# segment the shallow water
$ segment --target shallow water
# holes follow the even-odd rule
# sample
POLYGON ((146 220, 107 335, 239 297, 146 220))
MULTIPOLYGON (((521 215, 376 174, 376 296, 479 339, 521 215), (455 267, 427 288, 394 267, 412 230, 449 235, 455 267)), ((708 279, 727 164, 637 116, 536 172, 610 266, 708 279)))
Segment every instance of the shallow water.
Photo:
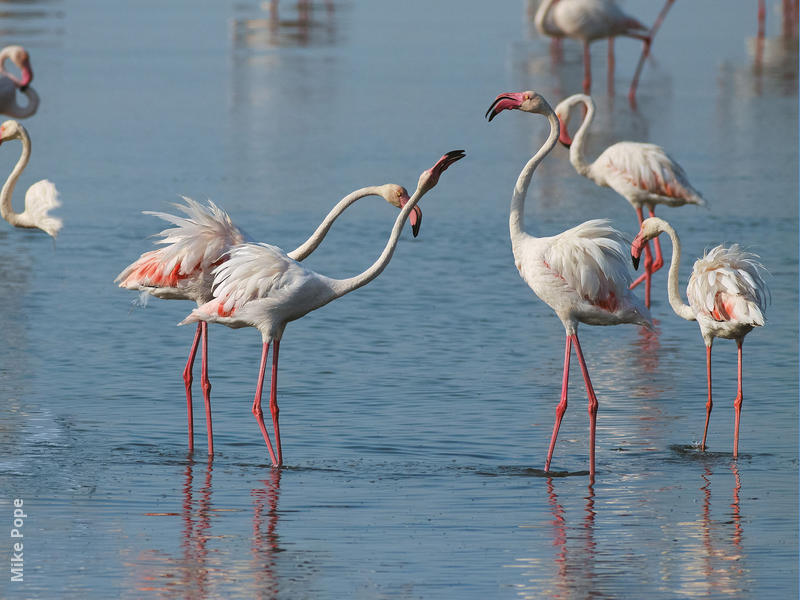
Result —
MULTIPOLYGON (((721 242, 739 242, 762 256, 772 293, 767 326, 750 334, 745 342, 745 394, 739 460, 731 458, 736 345, 721 339, 713 348, 715 397, 707 452, 698 452, 705 405, 705 352, 696 325, 674 317, 664 295, 666 272, 655 275, 656 336, 631 327, 581 328, 582 343, 599 401, 596 482, 589 485, 586 403, 577 364, 550 478, 542 470, 560 386, 564 327, 533 295, 514 270, 507 233, 508 204, 517 172, 547 137, 545 119, 510 111, 489 124, 481 117, 498 92, 536 89, 553 102, 580 89, 581 49, 566 43, 564 64, 555 68, 526 16, 533 6, 482 2, 316 2, 305 12, 296 3, 218 2, 139 2, 128 5, 30 0, 10 3, 0 16, 4 37, 30 49, 43 106, 26 124, 34 143, 33 156, 15 194, 43 176, 55 181, 62 195, 65 227, 55 245, 43 235, 0 226, 0 326, 4 341, 0 353, 0 510, 11 524, 14 498, 24 500, 24 583, 0 577, 2 598, 737 598, 797 596, 797 379, 797 43, 781 58, 779 2, 769 2, 763 67, 754 67, 755 2, 738 2, 722 14, 716 2, 677 2, 662 29, 644 73, 636 112, 624 98, 639 47, 619 40, 614 97, 607 91, 604 43, 594 49, 596 117, 589 154, 621 138, 658 142, 681 162, 710 207, 659 210, 679 230, 687 258, 721 242), (146 249, 162 224, 140 210, 164 210, 181 194, 218 201, 254 237, 290 249, 302 242, 338 198, 361 186, 393 181, 414 189, 418 174, 454 147, 468 151, 421 204, 425 216, 419 239, 404 233, 390 267, 370 285, 288 326, 281 348, 279 396, 286 469, 273 471, 250 409, 261 347, 257 331, 210 327, 210 366, 216 454, 207 461, 201 403, 195 402, 195 454, 188 456, 182 369, 194 330, 174 326, 191 308, 188 303, 151 300, 144 309, 111 282, 118 272, 146 249)), ((632 237, 636 216, 624 200, 576 175, 560 147, 539 167, 529 195, 526 229, 548 236, 589 218, 607 217, 632 237)), ((333 277, 358 273, 378 256, 394 220, 395 210, 374 198, 349 209, 308 264, 333 277)), ((627 0, 625 9, 651 23, 658 3, 627 0)), ((0 171, 9 172, 20 146, 0 146, 0 171)))

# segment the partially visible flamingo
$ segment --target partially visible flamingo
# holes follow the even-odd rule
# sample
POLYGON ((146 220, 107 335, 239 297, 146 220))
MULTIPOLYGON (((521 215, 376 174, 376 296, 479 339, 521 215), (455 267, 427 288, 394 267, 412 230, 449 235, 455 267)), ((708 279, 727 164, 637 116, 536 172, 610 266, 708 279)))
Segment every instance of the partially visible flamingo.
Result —
POLYGON ((58 193, 53 183, 48 180, 40 180, 29 187, 25 194, 25 207, 23 213, 15 213, 11 201, 16 182, 29 161, 31 153, 31 141, 26 129, 20 124, 13 120, 7 120, 0 125, 0 143, 19 138, 22 144, 22 154, 0 191, 0 215, 13 226, 23 228, 38 228, 55 238, 63 225, 62 220, 49 214, 49 210, 59 207, 58 193))
POLYGON ((15 45, 3 48, 0 52, 0 113, 6 114, 15 118, 23 118, 31 116, 37 111, 39 103, 39 96, 30 85, 33 78, 33 74, 28 53, 23 47, 15 45), (4 68, 6 60, 11 60, 20 70, 21 75, 18 77, 4 68), (17 89, 27 97, 27 104, 21 107, 17 102, 17 89))
MULTIPOLYGON (((156 242, 166 246, 145 253, 120 273, 115 280, 123 288, 144 291, 158 298, 189 300, 196 302, 199 307, 212 299, 213 269, 227 259, 227 253, 233 246, 252 240, 234 224, 228 214, 209 200, 206 207, 184 196, 185 204, 174 204, 186 217, 150 211, 144 213, 162 218, 175 226, 156 234, 162 238, 156 242)), ((320 245, 333 223, 345 209, 358 200, 376 194, 400 209, 407 200, 407 193, 402 187, 392 184, 369 186, 352 192, 335 205, 315 231, 303 244, 288 254, 293 260, 302 261, 320 245)), ((207 323, 199 321, 183 374, 186 392, 189 449, 193 450, 192 370, 199 343, 202 338, 201 367, 201 381, 206 413, 208 452, 213 455, 213 438, 210 401, 210 384, 207 367, 207 323)), ((411 219, 413 236, 418 234, 422 216, 418 207, 414 207, 411 219)))
POLYGON ((513 109, 545 115, 550 123, 550 133, 546 142, 524 167, 517 180, 512 197, 509 223, 513 254, 520 275, 539 298, 553 309, 565 327, 566 343, 561 397, 552 434, 545 467, 548 472, 561 420, 566 409, 570 357, 572 343, 580 364, 589 400, 590 430, 590 476, 595 477, 595 435, 598 404, 583 356, 577 334, 578 324, 599 325, 636 324, 653 327, 648 310, 629 289, 631 280, 623 250, 624 237, 603 219, 587 221, 555 236, 538 238, 523 231, 524 201, 534 170, 557 143, 560 129, 558 117, 544 98, 534 91, 499 95, 486 113, 490 121, 502 110, 513 109))
POLYGON ((464 156, 464 151, 450 151, 441 157, 434 166, 421 174, 416 191, 410 199, 406 194, 401 200, 403 207, 396 220, 388 241, 381 255, 368 269, 356 276, 345 279, 333 279, 312 271, 277 247, 262 243, 242 243, 230 249, 227 260, 214 269, 213 299, 195 309, 179 324, 215 322, 232 328, 255 327, 260 331, 263 344, 259 373, 252 411, 261 431, 274 467, 279 467, 283 463, 279 424, 279 410, 277 402, 277 369, 280 340, 287 324, 368 283, 378 276, 389 262, 397 245, 402 228, 422 196, 436 185, 442 172, 464 156), (273 344, 270 403, 276 446, 274 451, 264 420, 261 406, 263 382, 270 343, 273 344))
POLYGON ((744 336, 754 328, 765 324, 765 309, 769 291, 760 273, 766 270, 755 255, 742 250, 735 243, 729 247, 718 245, 695 262, 687 288, 688 305, 682 301, 678 286, 678 273, 681 254, 680 240, 674 229, 664 220, 657 218, 648 218, 642 223, 640 231, 633 241, 630 252, 636 269, 645 242, 664 232, 671 238, 673 249, 668 278, 668 297, 674 312, 683 319, 697 321, 706 347, 708 397, 706 418, 701 448, 705 449, 709 421, 712 405, 711 352, 714 337, 736 340, 738 349, 738 391, 734 402, 735 420, 733 456, 737 458, 740 418, 743 399, 742 382, 742 347, 744 336))
MULTIPOLYGON (((576 171, 599 185, 611 188, 626 199, 634 208, 640 224, 643 220, 643 207, 647 206, 650 217, 654 216, 655 204, 662 204, 675 207, 687 204, 703 205, 705 202, 700 193, 692 187, 682 167, 659 146, 654 144, 625 141, 616 143, 605 149, 593 163, 588 163, 584 154, 585 137, 594 117, 595 105, 591 97, 583 94, 575 94, 561 101, 554 110, 561 123, 560 141, 569 149, 569 158, 576 171), (567 127, 572 106, 581 103, 586 107, 586 114, 574 138, 570 138, 567 127)), ((651 257, 649 245, 645 246, 645 273, 632 283, 632 288, 645 280, 645 306, 650 307, 652 274, 663 266, 663 258, 659 242, 657 237, 654 241, 656 253, 655 262, 651 257)))

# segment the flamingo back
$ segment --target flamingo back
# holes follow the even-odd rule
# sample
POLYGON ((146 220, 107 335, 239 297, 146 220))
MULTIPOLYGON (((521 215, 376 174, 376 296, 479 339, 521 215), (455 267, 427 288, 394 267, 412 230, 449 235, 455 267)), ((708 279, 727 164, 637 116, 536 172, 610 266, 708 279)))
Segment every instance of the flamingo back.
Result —
POLYGON ((561 0, 552 7, 552 21, 566 36, 589 41, 634 32, 643 31, 647 29, 641 22, 625 13, 611 0, 561 0))
POLYGON ((62 227, 63 223, 61 219, 48 214, 49 210, 61 206, 58 196, 58 192, 54 184, 48 180, 40 180, 29 187, 25 195, 25 207, 24 212, 21 216, 50 235, 55 238, 62 227))

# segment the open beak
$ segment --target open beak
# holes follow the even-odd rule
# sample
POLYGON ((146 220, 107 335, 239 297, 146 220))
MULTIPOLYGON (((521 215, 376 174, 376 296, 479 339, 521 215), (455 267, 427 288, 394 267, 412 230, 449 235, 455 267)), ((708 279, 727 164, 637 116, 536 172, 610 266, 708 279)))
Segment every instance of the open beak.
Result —
POLYGON ((452 164, 465 156, 465 150, 455 150, 447 153, 439 159, 432 169, 438 176, 452 164))
POLYGON ((488 117, 489 122, 503 110, 512 109, 516 109, 520 107, 523 101, 522 97, 523 93, 506 93, 498 96, 486 112, 485 117, 488 117))

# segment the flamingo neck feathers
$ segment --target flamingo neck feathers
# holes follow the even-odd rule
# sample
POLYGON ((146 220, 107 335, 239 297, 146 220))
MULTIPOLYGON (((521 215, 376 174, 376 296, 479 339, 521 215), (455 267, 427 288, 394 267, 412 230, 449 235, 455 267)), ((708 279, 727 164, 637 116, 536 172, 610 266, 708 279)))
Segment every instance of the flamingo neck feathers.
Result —
POLYGON ((509 227, 512 244, 526 235, 524 231, 524 204, 528 188, 534 172, 537 167, 547 154, 552 151, 558 140, 560 131, 559 121, 555 113, 549 105, 545 103, 541 113, 547 117, 550 124, 550 133, 546 141, 532 158, 528 162, 521 171, 516 183, 513 194, 510 208, 509 227))
MULTIPOLYGON (((595 106, 594 102, 590 96, 583 94, 576 94, 574 102, 568 107, 569 111, 576 103, 583 103, 587 110, 586 114, 572 141, 570 148, 569 155, 570 162, 579 174, 590 179, 595 180, 591 174, 591 164, 587 162, 584 153, 585 135, 593 120, 595 112, 595 106)), ((596 181, 600 186, 605 184, 597 181, 596 181)))
POLYGON ((23 91, 21 91, 26 97, 28 101, 25 106, 20 106, 17 102, 15 95, 14 104, 9 106, 4 107, 3 112, 8 115, 14 118, 26 118, 31 116, 36 113, 40 101, 38 95, 33 88, 28 87, 23 91))
POLYGON ((678 236, 675 230, 667 223, 660 220, 659 229, 669 235, 672 245, 672 254, 670 266, 668 274, 668 296, 670 304, 674 312, 681 318, 692 321, 696 320, 695 311, 688 305, 684 303, 680 295, 678 277, 679 265, 681 257, 681 244, 678 236))
POLYGON ((22 143, 22 152, 20 157, 8 178, 0 191, 0 215, 13 226, 20 227, 36 227, 31 222, 30 224, 23 215, 14 211, 11 201, 12 195, 17 181, 22 172, 25 168, 29 160, 31 152, 31 148, 30 139, 22 129, 20 129, 20 139, 22 143))
POLYGON ((336 219, 352 204, 358 200, 367 196, 374 195, 381 195, 377 186, 369 186, 353 192, 339 201, 328 214, 312 235, 300 246, 288 254, 289 257, 297 261, 301 261, 314 252, 324 239, 336 219))

